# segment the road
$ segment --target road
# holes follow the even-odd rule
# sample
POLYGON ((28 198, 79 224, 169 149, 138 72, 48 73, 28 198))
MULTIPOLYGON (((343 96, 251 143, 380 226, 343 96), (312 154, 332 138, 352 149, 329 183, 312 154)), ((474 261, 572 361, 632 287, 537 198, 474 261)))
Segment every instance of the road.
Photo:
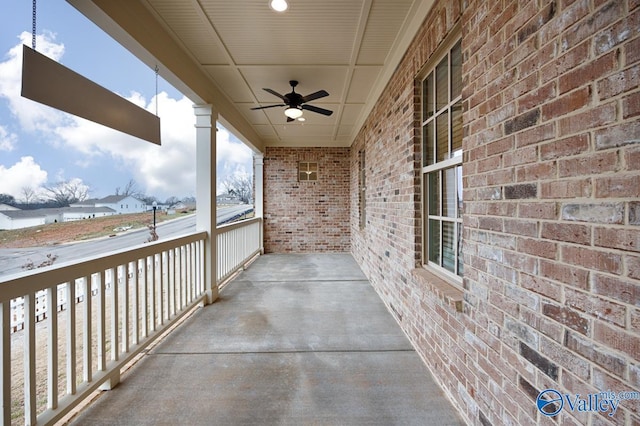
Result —
MULTIPOLYGON (((114 237, 105 237, 85 242, 63 244, 56 246, 22 248, 10 249, 0 249, 0 276, 22 272, 22 266, 31 260, 36 265, 44 261, 49 254, 57 256, 56 263, 61 263, 79 259, 138 245, 147 242, 149 235, 148 229, 142 228, 118 234, 114 237)), ((193 232, 196 228, 196 215, 185 217, 157 224, 157 230, 160 240, 193 232)), ((247 211, 251 211, 251 206, 242 205, 217 209, 217 223, 222 223, 247 211)))

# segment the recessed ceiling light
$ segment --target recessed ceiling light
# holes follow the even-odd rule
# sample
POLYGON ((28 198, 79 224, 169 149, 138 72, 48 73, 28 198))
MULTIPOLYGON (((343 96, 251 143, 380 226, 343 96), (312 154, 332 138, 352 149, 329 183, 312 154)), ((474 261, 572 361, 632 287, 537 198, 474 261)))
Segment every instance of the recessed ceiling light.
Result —
POLYGON ((286 0, 270 0, 269 3, 270 7, 275 11, 279 12, 283 12, 288 9, 288 4, 286 0))
POLYGON ((303 122, 307 120, 303 117, 300 117, 296 119, 301 122, 303 122))

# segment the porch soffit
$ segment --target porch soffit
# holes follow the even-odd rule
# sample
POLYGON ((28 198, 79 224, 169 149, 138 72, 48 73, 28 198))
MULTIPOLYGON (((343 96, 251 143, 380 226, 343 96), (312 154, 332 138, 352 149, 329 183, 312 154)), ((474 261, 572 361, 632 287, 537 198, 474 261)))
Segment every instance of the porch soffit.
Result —
POLYGON ((263 151, 265 146, 350 146, 435 0, 289 0, 290 9, 281 15, 269 9, 268 0, 66 0, 152 68, 158 64, 162 76, 196 103, 210 103, 220 115, 221 121, 254 150, 263 151), (331 94, 310 104, 335 111, 329 117, 305 111, 306 122, 287 123, 281 107, 255 111, 249 108, 279 103, 278 98, 262 90, 265 86, 283 94, 290 92, 289 80, 299 80, 296 91, 304 95, 323 89, 331 94))

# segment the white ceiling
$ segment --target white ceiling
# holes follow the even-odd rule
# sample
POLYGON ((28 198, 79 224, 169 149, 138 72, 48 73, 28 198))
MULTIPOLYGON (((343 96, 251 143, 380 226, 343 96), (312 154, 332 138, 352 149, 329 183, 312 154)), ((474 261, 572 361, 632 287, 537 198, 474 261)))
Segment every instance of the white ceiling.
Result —
POLYGON ((221 115, 223 123, 238 132, 244 140, 257 150, 267 146, 349 146, 360 128, 432 4, 433 0, 288 0, 290 7, 284 14, 272 11, 267 0, 67 0, 152 67, 159 63, 160 73, 195 101, 211 103, 221 115), (305 122, 286 123, 284 107, 253 111, 252 107, 281 103, 279 98, 262 90, 267 87, 283 95, 290 92, 289 80, 300 81, 295 91, 303 95, 325 89, 329 96, 309 103, 335 112, 329 117, 308 111, 304 112, 305 122))

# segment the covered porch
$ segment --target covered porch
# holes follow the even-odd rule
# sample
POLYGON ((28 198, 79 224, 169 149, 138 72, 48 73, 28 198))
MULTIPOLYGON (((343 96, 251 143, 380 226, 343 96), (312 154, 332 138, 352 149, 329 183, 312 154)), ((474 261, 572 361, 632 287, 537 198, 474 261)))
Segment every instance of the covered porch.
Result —
POLYGON ((222 290, 217 301, 198 310, 164 340, 147 352, 131 370, 122 376, 120 384, 110 391, 102 393, 93 404, 73 419, 71 424, 324 424, 431 424, 446 425, 463 424, 437 384, 350 254, 270 254, 261 256, 222 290))

